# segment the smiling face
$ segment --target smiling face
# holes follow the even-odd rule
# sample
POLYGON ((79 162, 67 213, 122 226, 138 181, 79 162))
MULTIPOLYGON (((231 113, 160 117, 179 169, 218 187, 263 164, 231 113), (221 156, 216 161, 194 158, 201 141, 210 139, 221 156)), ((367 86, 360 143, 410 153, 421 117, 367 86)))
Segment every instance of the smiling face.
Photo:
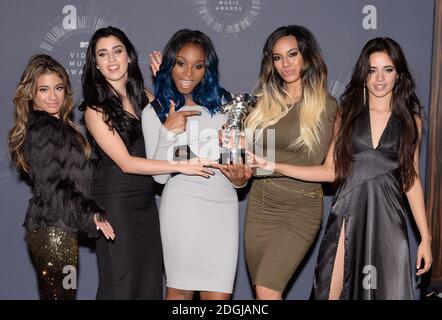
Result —
POLYGON ((123 86, 127 80, 128 70, 128 63, 130 63, 129 57, 126 49, 122 42, 115 36, 111 35, 111 36, 101 38, 97 42, 95 52, 96 66, 108 82, 116 88, 123 86))
POLYGON ((273 64, 276 70, 286 84, 301 84, 301 72, 304 62, 302 55, 299 49, 298 42, 294 36, 284 36, 277 40, 274 45, 272 51, 273 64))
POLYGON ((370 67, 369 74, 367 78, 366 83, 367 89, 369 93, 369 99, 378 98, 387 98, 391 99, 392 93, 394 86, 396 80, 398 76, 396 69, 389 55, 385 52, 374 52, 369 56, 370 67))
POLYGON ((194 104, 191 96, 193 91, 202 80, 204 78, 205 70, 205 54, 201 46, 192 43, 188 43, 179 50, 177 54, 176 61, 171 74, 177 89, 180 93, 184 95, 186 104, 190 105, 194 104))
POLYGON ((41 74, 37 79, 36 84, 36 91, 32 99, 33 103, 33 110, 39 110, 44 111, 58 118, 60 109, 65 101, 65 88, 63 80, 57 73, 52 72, 50 73, 41 74))

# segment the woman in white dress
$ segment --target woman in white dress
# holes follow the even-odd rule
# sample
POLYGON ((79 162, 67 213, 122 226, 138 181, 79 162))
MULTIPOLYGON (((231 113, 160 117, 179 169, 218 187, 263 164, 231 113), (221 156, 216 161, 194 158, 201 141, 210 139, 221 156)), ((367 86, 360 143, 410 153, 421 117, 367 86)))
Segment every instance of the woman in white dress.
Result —
MULTIPOLYGON (((167 286, 166 299, 192 299, 194 291, 200 291, 200 299, 230 299, 233 289, 237 263, 239 231, 238 220, 238 200, 235 188, 251 176, 251 170, 246 166, 238 164, 215 170, 210 178, 202 178, 195 176, 173 175, 159 175, 153 177, 157 182, 165 184, 160 205, 160 222, 167 286)), ((189 159, 198 157, 214 160, 219 159, 218 133, 227 119, 226 115, 220 113, 221 101, 229 95, 218 83, 218 59, 211 40, 202 32, 184 29, 176 32, 166 45, 160 69, 156 74, 154 85, 155 100, 144 109, 142 117, 143 134, 146 144, 146 154, 148 158, 168 160, 189 159)))

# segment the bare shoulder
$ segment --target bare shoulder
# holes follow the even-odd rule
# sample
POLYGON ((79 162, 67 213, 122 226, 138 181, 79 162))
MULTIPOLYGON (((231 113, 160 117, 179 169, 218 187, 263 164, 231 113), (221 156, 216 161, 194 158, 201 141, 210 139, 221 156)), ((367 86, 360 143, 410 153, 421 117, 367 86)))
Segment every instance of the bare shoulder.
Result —
POLYGON ((85 111, 84 112, 84 116, 86 123, 86 124, 90 124, 94 122, 98 119, 103 120, 103 117, 101 109, 96 107, 87 107, 85 111))

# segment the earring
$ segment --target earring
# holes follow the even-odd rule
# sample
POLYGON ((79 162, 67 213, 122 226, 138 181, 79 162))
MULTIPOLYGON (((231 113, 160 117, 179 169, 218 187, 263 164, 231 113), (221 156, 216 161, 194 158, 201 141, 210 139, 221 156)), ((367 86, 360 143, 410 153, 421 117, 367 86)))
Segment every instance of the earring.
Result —
POLYGON ((99 66, 97 64, 96 69, 99 70, 99 66))
POLYGON ((367 103, 366 102, 366 84, 364 81, 363 94, 363 101, 364 107, 367 103))

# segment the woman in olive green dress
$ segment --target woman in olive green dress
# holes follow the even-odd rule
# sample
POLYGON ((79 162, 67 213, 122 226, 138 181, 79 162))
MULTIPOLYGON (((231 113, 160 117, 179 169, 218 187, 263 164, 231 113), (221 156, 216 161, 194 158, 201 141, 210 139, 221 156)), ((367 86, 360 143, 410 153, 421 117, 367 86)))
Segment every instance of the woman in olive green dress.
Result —
MULTIPOLYGON (((322 58, 318 44, 310 31, 303 27, 294 25, 276 29, 268 38, 264 46, 261 69, 255 94, 258 98, 257 104, 245 121, 246 132, 254 132, 253 138, 254 152, 258 155, 274 156, 274 161, 281 163, 303 165, 319 165, 323 162, 332 139, 334 119, 337 106, 336 100, 330 96, 326 88, 327 68, 322 58)), ((263 172, 258 170, 254 177, 248 201, 245 230, 245 247, 247 264, 257 299, 281 299, 287 284, 314 241, 321 224, 323 212, 323 192, 320 184, 302 181, 271 172, 263 172)))

